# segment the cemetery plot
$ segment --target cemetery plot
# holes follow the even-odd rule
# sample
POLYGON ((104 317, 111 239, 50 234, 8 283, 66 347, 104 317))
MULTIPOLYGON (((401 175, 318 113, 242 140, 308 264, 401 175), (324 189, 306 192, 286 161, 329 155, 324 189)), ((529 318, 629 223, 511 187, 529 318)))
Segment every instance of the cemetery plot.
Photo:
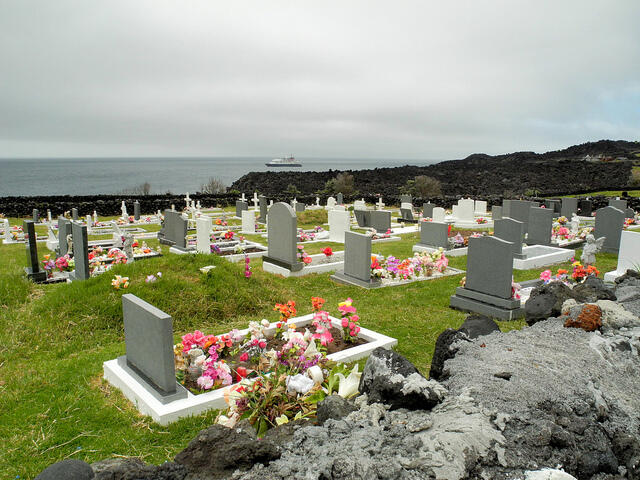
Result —
POLYGON ((449 224, 437 222, 431 222, 427 221, 420 224, 420 242, 413 246, 413 252, 435 252, 441 249, 445 250, 446 255, 451 256, 463 256, 467 254, 469 239, 486 235, 489 233, 471 230, 461 229, 455 229, 449 224))
POLYGON ((137 407, 140 412, 151 416, 156 422, 165 425, 184 417, 198 414, 210 409, 226 408, 225 397, 235 389, 235 382, 249 383, 259 374, 268 373, 282 365, 294 371, 311 371, 306 380, 322 381, 325 362, 350 362, 366 357, 377 347, 390 348, 397 344, 397 340, 359 326, 359 320, 349 299, 338 306, 343 318, 336 318, 321 310, 324 300, 312 298, 314 313, 296 317, 295 302, 275 306, 281 310, 281 322, 250 322, 249 328, 215 336, 196 331, 182 337, 182 343, 173 346, 172 317, 131 294, 122 296, 125 331, 126 356, 103 363, 104 378, 124 393, 137 407), (326 344, 326 353, 317 347, 326 344))

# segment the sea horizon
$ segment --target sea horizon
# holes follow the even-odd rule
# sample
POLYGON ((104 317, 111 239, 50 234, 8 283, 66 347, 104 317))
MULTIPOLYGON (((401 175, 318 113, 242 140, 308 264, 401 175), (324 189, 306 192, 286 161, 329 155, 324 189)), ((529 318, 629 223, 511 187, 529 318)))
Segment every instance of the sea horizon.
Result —
POLYGON ((117 194, 149 182, 152 194, 197 192, 212 177, 222 181, 227 187, 249 172, 274 171, 304 171, 355 170, 413 165, 424 166, 444 161, 440 159, 386 159, 319 157, 295 157, 303 166, 294 168, 268 167, 264 164, 274 158, 263 156, 214 157, 200 156, 135 156, 101 157, 12 157, 0 158, 0 197, 15 196, 117 194))

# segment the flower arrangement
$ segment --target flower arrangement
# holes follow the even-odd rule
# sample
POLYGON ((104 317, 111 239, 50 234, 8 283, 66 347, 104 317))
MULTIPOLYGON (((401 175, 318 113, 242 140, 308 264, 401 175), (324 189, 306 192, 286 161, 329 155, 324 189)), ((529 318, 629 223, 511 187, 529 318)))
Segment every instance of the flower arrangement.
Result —
POLYGON ((421 277, 431 277, 436 272, 442 274, 445 272, 448 266, 448 260, 442 248, 437 251, 433 252, 416 252, 413 257, 410 257, 401 261, 395 257, 389 256, 385 259, 384 257, 372 256, 371 269, 371 278, 392 281, 397 279, 402 280, 409 280, 421 277))
POLYGON ((521 294, 520 296, 521 285, 517 283, 515 283, 512 278, 512 282, 511 297, 512 299, 519 300, 521 299, 521 294))
POLYGON ((211 253, 220 254, 221 252, 221 250, 219 246, 215 244, 211 244, 210 247, 210 249, 211 253))
POLYGON ((481 218, 477 218, 476 221, 477 224, 484 224, 488 223, 488 220, 486 218, 480 217, 481 218))
POLYGON ((113 259, 113 263, 116 264, 123 264, 127 263, 127 258, 123 251, 118 248, 113 248, 108 251, 107 256, 108 258, 113 259))
POLYGON ((310 241, 314 241, 316 237, 316 236, 315 232, 306 232, 302 229, 298 229, 297 236, 297 241, 304 242, 310 241))
POLYGON ((115 290, 119 290, 121 288, 126 290, 129 286, 129 278, 127 277, 122 277, 119 275, 115 275, 111 283, 113 287, 115 290))
POLYGON ((595 266, 590 265, 585 268, 578 260, 572 264, 573 270, 571 277, 578 283, 583 282, 587 277, 591 276, 595 276, 597 277, 600 273, 595 266))
POLYGON ((565 269, 558 269, 556 275, 554 276, 551 270, 547 268, 547 270, 542 271, 539 278, 546 284, 552 282, 550 281, 555 281, 566 282, 568 271, 565 269))
POLYGON ((153 274, 148 275, 145 279, 145 282, 148 283, 153 283, 162 277, 162 272, 156 272, 158 273, 154 276, 153 274))
POLYGON ((319 297, 311 297, 312 307, 314 314, 312 325, 316 328, 315 334, 314 332, 311 338, 319 340, 322 346, 326 348, 329 344, 333 342, 333 338, 330 330, 332 326, 329 317, 329 313, 322 310, 325 300, 319 297))
POLYGON ((234 232, 230 230, 224 233, 224 239, 227 240, 232 240, 234 236, 234 232))
POLYGON ((327 247, 323 249, 322 252, 325 256, 327 260, 330 260, 334 254, 331 248, 332 247, 327 247))
POLYGON ((75 262, 73 258, 72 259, 68 253, 66 255, 59 257, 55 260, 55 265, 58 270, 62 272, 68 272, 74 270, 75 266, 75 262))
POLYGON ((56 268, 55 262, 52 260, 50 255, 44 255, 44 260, 42 260, 43 265, 43 269, 45 270, 47 274, 47 278, 49 278, 53 277, 53 273, 55 268, 56 268))
POLYGON ((217 218, 215 222, 216 225, 221 226, 228 226, 228 222, 224 219, 220 218, 217 218))
POLYGON ((250 265, 250 259, 248 255, 246 253, 245 255, 245 262, 244 275, 246 279, 247 279, 251 278, 252 274, 251 268, 250 265))
POLYGON ((371 237, 373 241, 374 240, 382 239, 386 238, 390 238, 392 233, 391 229, 388 229, 385 233, 381 233, 377 232, 377 230, 373 228, 369 228, 366 232, 365 234, 371 237))
POLYGON ((309 264, 312 263, 312 258, 305 252, 304 247, 303 245, 297 245, 297 260, 305 264, 309 264))
POLYGON ((636 223, 637 223, 635 218, 625 218, 624 223, 624 228, 628 228, 629 226, 636 225, 636 223))
POLYGON ((561 225, 565 225, 568 221, 568 220, 566 216, 560 216, 559 218, 558 216, 557 222, 561 225))
POLYGON ((338 304, 338 309, 342 316, 341 322, 343 339, 348 343, 354 342, 357 336, 360 331, 360 327, 358 325, 359 317, 356 313, 356 309, 352 304, 353 302, 351 298, 346 298, 348 299, 338 304))
POLYGON ((541 272, 540 278, 545 284, 556 281, 571 285, 570 278, 576 283, 582 283, 590 276, 598 276, 600 273, 596 267, 590 265, 585 268, 579 261, 574 261, 572 265, 572 271, 570 275, 568 270, 560 268, 556 271, 558 272, 554 275, 550 269, 541 272))

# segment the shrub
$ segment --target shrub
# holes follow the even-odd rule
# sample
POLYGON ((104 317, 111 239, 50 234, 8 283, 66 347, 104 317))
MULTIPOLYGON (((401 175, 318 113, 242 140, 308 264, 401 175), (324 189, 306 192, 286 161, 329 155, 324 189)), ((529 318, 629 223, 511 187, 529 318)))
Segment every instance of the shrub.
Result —
POLYGON ((201 185, 200 189, 200 193, 207 194, 217 194, 226 192, 227 188, 221 180, 215 177, 210 177, 207 183, 201 185))

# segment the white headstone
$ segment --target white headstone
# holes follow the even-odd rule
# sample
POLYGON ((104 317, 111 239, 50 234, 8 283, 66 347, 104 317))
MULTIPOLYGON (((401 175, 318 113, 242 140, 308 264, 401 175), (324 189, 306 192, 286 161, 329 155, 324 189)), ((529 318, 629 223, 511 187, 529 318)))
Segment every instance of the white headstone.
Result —
POLYGON ((458 214, 459 216, 458 209, 458 205, 453 205, 452 208, 452 216, 456 219, 458 219, 458 214))
POLYGON ((11 236, 10 233, 10 224, 8 219, 4 219, 2 221, 3 223, 3 227, 4 231, 3 236, 4 234, 4 239, 6 242, 10 241, 11 236))
POLYGON ((365 204, 364 200, 355 200, 353 206, 355 211, 356 210, 367 210, 366 203, 365 204))
POLYGON ((333 210, 346 211, 346 206, 344 205, 338 205, 336 204, 333 209, 333 210))
POLYGON ((242 222, 242 233, 255 233, 255 212, 248 210, 242 210, 241 214, 242 222))
POLYGON ((269 204, 269 208, 274 205, 274 201, 272 200, 270 200, 269 204))
POLYGON ((486 216, 487 212, 487 202, 482 200, 476 200, 475 203, 475 214, 478 215, 482 216, 486 216))
POLYGON ((93 220, 94 224, 97 224, 98 222, 98 216, 96 211, 94 209, 93 216, 93 220))
POLYGON ((438 222, 443 223, 445 220, 445 212, 444 208, 440 207, 434 207, 432 217, 433 222, 438 222))
POLYGON ((198 253, 211 254, 211 244, 210 235, 212 224, 212 219, 207 216, 202 216, 196 219, 196 249, 198 253))
POLYGON ((405 209, 409 209, 412 210, 413 208, 413 207, 412 203, 404 202, 401 203, 401 208, 405 209))
POLYGON ((326 208, 329 210, 333 209, 336 205, 336 200, 334 197, 330 196, 327 200, 326 208))
POLYGON ((474 200, 470 199, 462 199, 458 201, 457 215, 456 218, 460 221, 466 223, 473 223, 475 220, 474 210, 475 208, 475 204, 474 200))
POLYGON ((87 229, 87 233, 90 234, 92 231, 92 219, 90 215, 87 215, 86 218, 87 229))
POLYGON ((328 212, 329 234, 329 241, 344 243, 345 233, 350 230, 350 211, 333 209, 328 212))
POLYGON ((607 272, 604 277, 605 281, 612 282, 617 278, 625 274, 628 269, 637 270, 640 265, 640 232, 624 231, 621 234, 617 267, 615 271, 607 272))
POLYGON ((175 205, 173 204, 171 204, 171 210, 174 211, 175 211, 175 205))
POLYGON ((52 218, 51 211, 49 210, 47 210, 47 215, 48 223, 51 224, 52 222, 52 218))
POLYGON ((125 203, 126 202, 122 201, 121 206, 121 214, 123 219, 127 219, 128 217, 128 215, 125 203))
POLYGON ((383 209, 385 205, 382 201, 382 197, 381 196, 376 204, 376 206, 378 210, 382 210, 383 209))

